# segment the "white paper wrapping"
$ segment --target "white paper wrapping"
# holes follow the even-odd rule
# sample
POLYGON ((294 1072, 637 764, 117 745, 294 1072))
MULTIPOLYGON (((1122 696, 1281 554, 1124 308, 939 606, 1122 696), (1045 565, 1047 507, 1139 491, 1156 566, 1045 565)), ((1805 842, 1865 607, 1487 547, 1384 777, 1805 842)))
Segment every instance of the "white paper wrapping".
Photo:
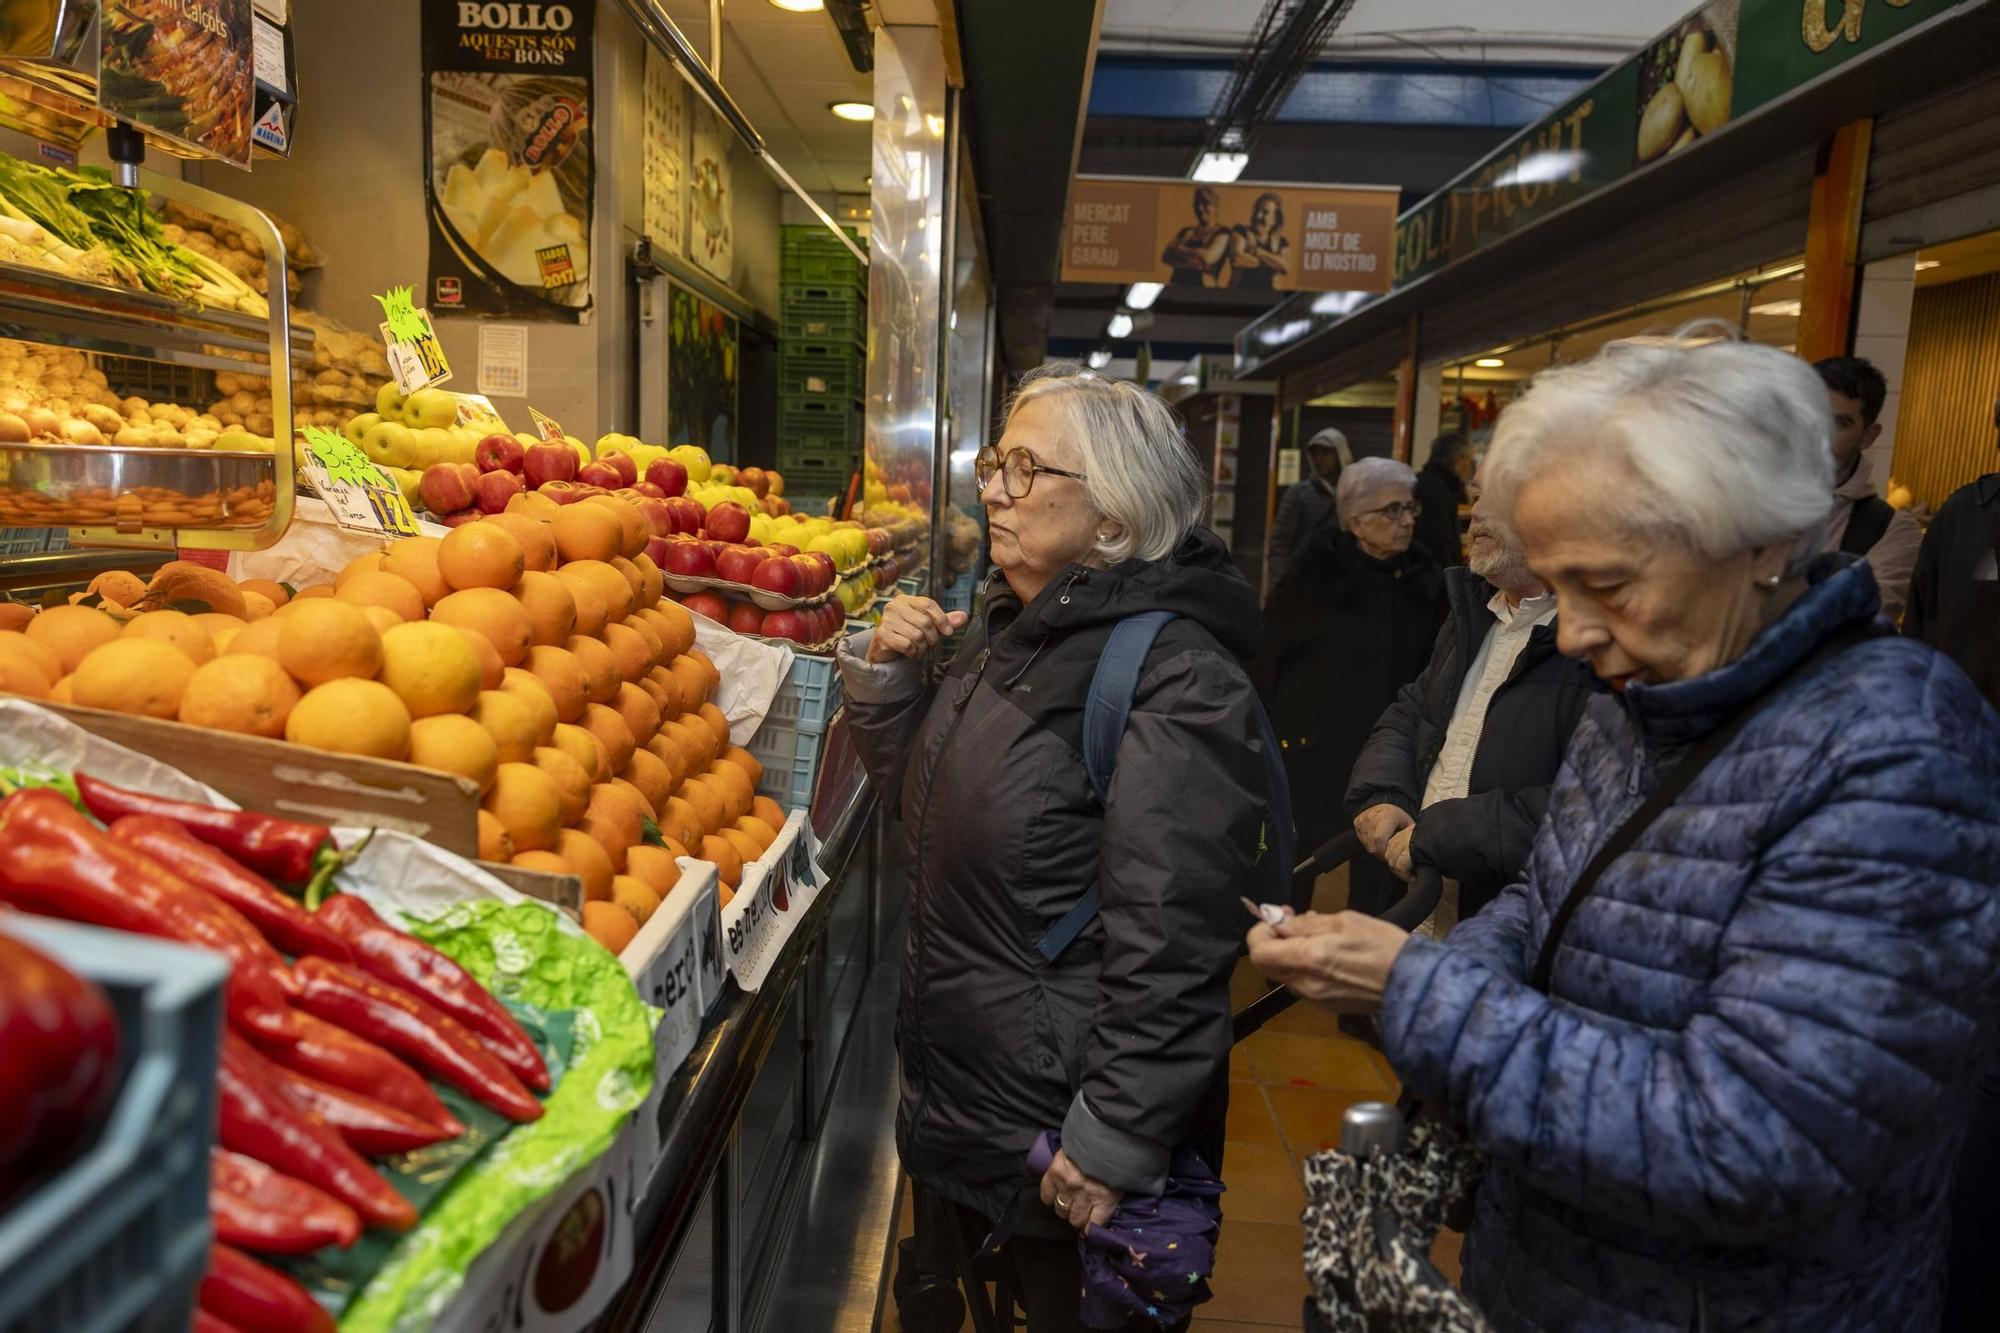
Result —
POLYGON ((701 615, 690 612, 695 627, 697 647, 714 661, 722 677, 715 701, 728 722, 733 744, 746 746, 764 720, 777 693, 788 677, 794 654, 790 648, 744 637, 701 615))
POLYGON ((295 498, 294 521, 277 543, 263 550, 231 552, 227 572, 232 579, 264 578, 301 588, 331 582, 341 569, 358 557, 385 549, 385 538, 350 532, 335 525, 331 509, 317 498, 301 493, 295 498))

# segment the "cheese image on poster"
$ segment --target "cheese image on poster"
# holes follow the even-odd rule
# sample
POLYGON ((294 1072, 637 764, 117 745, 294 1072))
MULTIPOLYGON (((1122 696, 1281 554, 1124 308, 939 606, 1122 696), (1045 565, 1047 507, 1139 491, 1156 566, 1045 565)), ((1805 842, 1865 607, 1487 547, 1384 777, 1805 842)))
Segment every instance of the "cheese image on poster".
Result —
POLYGON ((520 163, 510 164, 505 153, 488 147, 474 168, 455 162, 448 171, 441 200, 446 216, 461 237, 485 262, 509 280, 525 287, 552 287, 566 275, 571 282, 587 271, 586 218, 565 205, 553 170, 532 171, 520 163))

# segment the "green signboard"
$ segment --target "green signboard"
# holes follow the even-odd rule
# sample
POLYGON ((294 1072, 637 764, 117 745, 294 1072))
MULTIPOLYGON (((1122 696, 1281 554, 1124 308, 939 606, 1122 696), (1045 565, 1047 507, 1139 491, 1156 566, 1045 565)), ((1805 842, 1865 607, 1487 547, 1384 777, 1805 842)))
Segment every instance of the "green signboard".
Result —
POLYGON ((1745 114, 1814 79, 1850 59, 1960 4, 1963 0, 1743 0, 1740 28, 1745 59, 1735 81, 1736 114, 1745 114))

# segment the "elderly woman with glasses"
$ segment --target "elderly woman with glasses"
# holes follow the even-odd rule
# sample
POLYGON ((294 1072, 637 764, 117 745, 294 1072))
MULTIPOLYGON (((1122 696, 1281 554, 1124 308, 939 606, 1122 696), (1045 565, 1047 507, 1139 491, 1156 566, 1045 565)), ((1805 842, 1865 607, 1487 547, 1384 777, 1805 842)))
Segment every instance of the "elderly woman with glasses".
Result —
MULTIPOLYGON (((1306 544, 1277 584, 1266 608, 1266 646, 1253 671, 1284 751, 1301 852, 1317 847, 1349 826, 1343 801, 1351 770, 1377 720, 1397 695, 1425 667, 1448 606, 1442 571, 1428 553, 1412 542, 1420 506, 1414 497, 1417 475, 1402 462, 1371 456, 1342 469, 1336 495, 1338 526, 1326 526, 1306 544)), ((1349 906, 1377 913, 1401 895, 1405 886, 1379 862, 1363 859, 1349 867, 1349 906)))
POLYGON ((897 1025, 902 1084, 897 1121, 899 1153, 918 1186, 918 1237, 932 1275, 957 1272, 941 1235, 979 1244, 1012 1199, 1023 1205, 1005 1252, 1033 1333, 1079 1328, 1077 1230, 1106 1220, 1123 1194, 1160 1194, 1173 1150, 1192 1146, 1218 1171, 1231 1034, 1229 985, 1243 914, 1238 902, 1272 833, 1257 697, 1239 661, 1254 652, 1261 627, 1254 594, 1216 536, 1198 524, 1206 502, 1200 469, 1169 407, 1143 388, 1059 366, 1028 377, 1007 409, 1003 438, 976 460, 998 579, 961 649, 940 675, 926 671, 927 658, 966 618, 920 596, 895 599, 874 631, 847 640, 839 652, 850 721, 869 772, 907 832, 910 914, 897 1025), (1085 697, 1114 626, 1137 613, 1171 613, 1144 662, 1105 799, 1096 796, 1081 754, 1085 697), (1025 1177, 1028 1150, 1043 1130, 1060 1131, 1062 1150, 1039 1183, 1025 1177), (1065 947, 1055 929, 1096 886, 1100 908, 1065 947))

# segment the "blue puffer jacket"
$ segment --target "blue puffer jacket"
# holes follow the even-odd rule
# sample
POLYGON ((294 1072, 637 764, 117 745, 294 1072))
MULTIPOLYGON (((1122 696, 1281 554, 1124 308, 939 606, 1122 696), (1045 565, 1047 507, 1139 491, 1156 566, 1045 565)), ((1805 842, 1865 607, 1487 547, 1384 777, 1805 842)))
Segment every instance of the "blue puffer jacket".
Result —
POLYGON ((1802 598, 1729 666, 1690 680, 1593 700, 1574 734, 1524 879, 1440 944, 1413 938, 1394 965, 1381 1009, 1385 1052, 1406 1082, 1460 1120, 1490 1158, 1465 1256, 1465 1289, 1501 1330, 1920 1330, 1936 1327, 1945 1235, 1945 1197, 2000 983, 2000 723, 1953 662, 1906 639, 1869 640, 1787 684, 1600 881, 1569 924, 1546 997, 1524 984, 1553 914, 1587 861, 1693 742, 1844 624, 1873 617, 1880 602, 1866 566, 1833 558, 1802 598))

